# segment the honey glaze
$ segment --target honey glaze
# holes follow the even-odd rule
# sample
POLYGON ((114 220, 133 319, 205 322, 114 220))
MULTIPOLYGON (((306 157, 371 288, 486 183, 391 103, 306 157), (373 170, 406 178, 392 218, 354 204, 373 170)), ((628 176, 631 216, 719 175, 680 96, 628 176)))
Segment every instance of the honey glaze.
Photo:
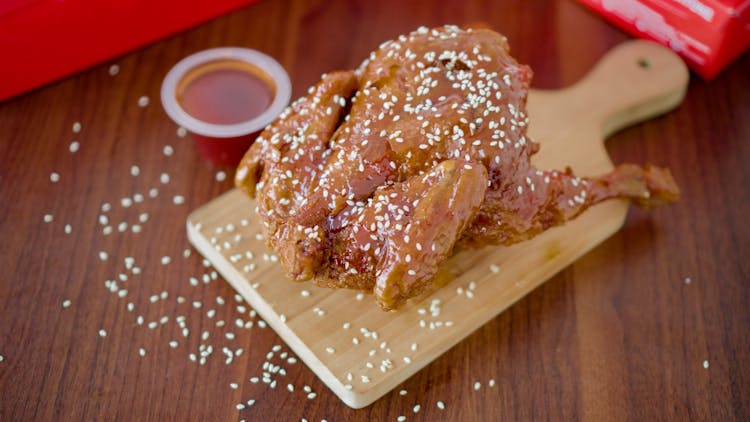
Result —
POLYGON ((272 78, 261 69, 249 63, 238 60, 228 59, 209 62, 196 67, 187 72, 177 85, 176 94, 176 99, 185 111, 192 116, 207 123, 229 125, 245 122, 259 116, 271 105, 276 93, 276 87, 272 78))

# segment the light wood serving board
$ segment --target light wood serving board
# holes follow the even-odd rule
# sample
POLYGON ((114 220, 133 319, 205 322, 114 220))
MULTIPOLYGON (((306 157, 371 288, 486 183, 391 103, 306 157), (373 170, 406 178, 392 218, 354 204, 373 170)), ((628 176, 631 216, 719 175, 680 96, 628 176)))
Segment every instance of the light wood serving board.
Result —
MULTIPOLYGON (((260 239, 260 224, 254 212, 255 203, 235 189, 194 211, 187 220, 188 235, 192 243, 338 397, 354 409, 366 406, 385 394, 556 273, 614 233, 624 224, 628 201, 610 201, 593 207, 574 221, 548 231, 529 241, 509 247, 490 247, 455 255, 447 265, 452 278, 446 286, 393 312, 382 312, 369 294, 358 296, 356 291, 323 289, 308 283, 294 283, 286 278, 282 269, 260 239)), ((533 162, 541 169, 562 169, 569 164, 579 175, 597 175, 613 169, 602 140, 620 128, 665 112, 677 106, 684 96, 689 74, 682 61, 668 49, 646 41, 629 41, 610 51, 587 76, 573 86, 557 91, 532 90, 529 97, 530 134, 543 146, 533 162)))

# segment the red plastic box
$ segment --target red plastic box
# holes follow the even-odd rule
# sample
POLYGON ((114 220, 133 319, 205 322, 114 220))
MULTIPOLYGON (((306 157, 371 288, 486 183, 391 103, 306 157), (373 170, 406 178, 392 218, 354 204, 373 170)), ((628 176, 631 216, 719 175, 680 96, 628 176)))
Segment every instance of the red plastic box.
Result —
POLYGON ((256 0, 18 0, 0 0, 0 101, 86 68, 192 26, 256 0))
POLYGON ((613 23, 635 36, 653 40, 669 47, 681 55, 688 63, 690 67, 706 79, 710 79, 717 75, 721 70, 750 46, 750 0, 578 0, 583 4, 600 14, 613 23))

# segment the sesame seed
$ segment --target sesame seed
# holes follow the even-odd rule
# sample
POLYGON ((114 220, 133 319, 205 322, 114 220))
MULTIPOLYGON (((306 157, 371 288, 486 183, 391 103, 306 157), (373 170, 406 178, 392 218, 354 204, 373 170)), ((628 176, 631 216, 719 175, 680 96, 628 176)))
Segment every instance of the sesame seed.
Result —
POLYGON ((307 397, 310 401, 311 400, 315 398, 317 394, 315 392, 311 392, 307 394, 307 397))
POLYGON ((53 221, 53 216, 50 214, 45 214, 43 218, 43 220, 45 223, 49 223, 53 221))
POLYGON ((107 252, 103 251, 100 251, 99 254, 99 259, 102 261, 106 261, 108 259, 108 255, 107 252))
POLYGON ((117 64, 113 64, 109 67, 108 72, 110 76, 115 76, 119 73, 120 69, 120 68, 117 64))
POLYGON ((167 265, 171 262, 171 258, 168 256, 165 256, 161 257, 161 264, 163 265, 167 265))
POLYGON ((107 334, 106 330, 102 329, 100 329, 98 333, 100 337, 105 338, 107 334))
POLYGON ((148 96, 142 96, 138 99, 138 103, 137 101, 139 107, 145 107, 149 105, 150 100, 148 96))
POLYGON ((242 403, 238 403, 236 406, 237 409, 239 410, 243 410, 245 407, 246 406, 242 403))
POLYGON ((442 410, 446 409, 445 408, 445 404, 441 401, 438 401, 437 403, 437 407, 442 410))
POLYGON ((690 284, 692 280, 691 279, 690 277, 685 277, 684 282, 686 284, 690 284))
POLYGON ((703 364, 704 369, 708 369, 709 367, 709 361, 704 359, 703 364))
POLYGON ((481 383, 478 381, 474 383, 474 390, 477 391, 481 388, 481 383))
POLYGON ((62 306, 63 308, 67 308, 71 306, 71 301, 67 299, 62 302, 62 306))
POLYGON ((223 171, 218 171, 215 176, 216 181, 221 182, 225 180, 226 178, 226 173, 223 171))
POLYGON ((163 148, 163 154, 168 157, 173 155, 174 151, 174 148, 170 145, 165 145, 163 148))
POLYGON ((170 177, 168 173, 161 173, 160 178, 160 182, 163 184, 168 184, 170 180, 170 177))
POLYGON ((69 145, 69 150, 71 153, 75 153, 79 150, 80 146, 80 143, 77 141, 72 141, 69 145))
POLYGON ((488 383, 489 387, 494 387, 495 385, 495 381, 494 379, 490 379, 488 383))
POLYGON ((174 348, 178 347, 178 342, 174 340, 173 340, 169 342, 169 346, 172 348, 174 348))
POLYGON ((50 175, 50 181, 53 183, 57 183, 60 179, 60 175, 56 172, 52 172, 50 175))
POLYGON ((185 201, 184 197, 180 195, 175 195, 173 198, 173 202, 175 205, 179 205, 184 203, 185 201))
POLYGON ((131 198, 127 197, 121 199, 121 206, 125 208, 129 208, 133 204, 133 200, 131 198))
POLYGON ((139 354, 142 358, 143 357, 146 355, 146 350, 144 348, 140 348, 139 350, 139 354))
POLYGON ((64 228, 64 232, 67 234, 70 234, 72 231, 72 226, 70 224, 66 224, 64 228))
POLYGON ((496 274, 499 273, 500 269, 499 268, 496 264, 490 264, 489 269, 491 272, 496 274))
POLYGON ((82 127, 81 123, 79 122, 74 122, 72 126, 72 130, 74 133, 78 133, 81 131, 82 127))
POLYGON ((414 413, 418 413, 422 407, 418 404, 413 407, 413 411, 414 413))
POLYGON ((331 354, 335 353, 335 349, 331 347, 327 347, 326 350, 329 354, 331 354))

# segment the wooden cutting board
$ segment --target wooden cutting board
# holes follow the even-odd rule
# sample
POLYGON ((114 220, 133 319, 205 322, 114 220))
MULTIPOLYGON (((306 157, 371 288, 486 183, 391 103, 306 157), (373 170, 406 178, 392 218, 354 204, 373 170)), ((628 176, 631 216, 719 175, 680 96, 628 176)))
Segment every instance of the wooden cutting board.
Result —
MULTIPOLYGON (((370 295, 353 291, 323 289, 308 283, 295 283, 288 280, 274 255, 266 249, 260 235, 260 224, 254 212, 254 202, 235 189, 198 208, 188 217, 187 230, 192 243, 338 397, 354 409, 366 406, 385 394, 556 273, 614 233, 624 224, 628 201, 611 201, 595 206, 567 225, 550 230, 532 240, 509 247, 489 247, 456 255, 448 263, 449 282, 445 287, 394 312, 381 312, 370 295)), ((646 41, 629 41, 610 51, 587 76, 573 86, 557 91, 532 90, 529 97, 530 134, 543 146, 533 162, 541 169, 562 169, 569 164, 580 175, 596 175, 613 169, 602 140, 620 128, 665 112, 677 106, 684 96, 689 74, 682 61, 668 49, 646 41)))

